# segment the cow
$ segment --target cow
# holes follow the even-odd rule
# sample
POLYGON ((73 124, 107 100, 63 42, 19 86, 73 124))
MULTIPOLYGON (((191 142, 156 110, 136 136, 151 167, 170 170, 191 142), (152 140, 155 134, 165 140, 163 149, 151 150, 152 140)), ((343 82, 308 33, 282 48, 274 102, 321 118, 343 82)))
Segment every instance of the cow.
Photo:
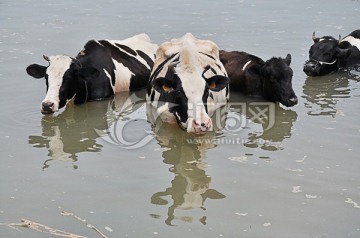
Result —
POLYGON ((51 114, 57 111, 73 99, 75 104, 81 104, 89 101, 105 99, 112 97, 116 92, 127 91, 131 91, 146 88, 154 61, 155 53, 158 46, 152 43, 148 35, 143 33, 123 40, 91 40, 86 43, 83 50, 80 51, 75 58, 64 55, 58 55, 49 57, 43 56, 49 63, 48 67, 36 64, 29 65, 26 70, 29 75, 35 78, 46 78, 47 92, 45 98, 42 102, 41 112, 44 114, 51 114))
POLYGON ((235 51, 220 51, 220 59, 226 70, 230 79, 230 87, 231 91, 237 91, 252 96, 262 97, 273 102, 279 102, 288 107, 296 105, 298 101, 297 96, 296 96, 292 87, 292 80, 293 72, 290 67, 291 59, 291 55, 287 54, 286 58, 280 58, 273 57, 265 62, 260 58, 245 52, 235 51))
POLYGON ((215 110, 226 104, 229 98, 229 80, 225 69, 219 58, 219 51, 217 45, 213 42, 209 40, 201 40, 194 37, 191 33, 187 33, 183 37, 166 42, 159 46, 156 53, 156 57, 147 90, 147 102, 157 109, 157 112, 163 121, 170 123, 176 123, 184 130, 190 133, 203 134, 207 131, 212 130, 212 122, 211 117, 215 110))
POLYGON ((314 32, 312 36, 312 39, 314 43, 310 48, 309 53, 309 60, 306 61, 304 65, 303 70, 308 76, 322 76, 338 70, 338 69, 359 64, 360 64, 360 30, 355 30, 347 36, 341 39, 341 35, 338 40, 331 36, 316 37, 314 32))

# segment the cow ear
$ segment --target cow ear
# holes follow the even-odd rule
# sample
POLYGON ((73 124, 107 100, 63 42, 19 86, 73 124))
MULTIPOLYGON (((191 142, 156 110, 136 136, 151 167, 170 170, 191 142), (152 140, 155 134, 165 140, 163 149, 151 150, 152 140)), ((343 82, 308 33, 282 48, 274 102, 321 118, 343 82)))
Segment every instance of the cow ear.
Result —
POLYGON ((285 57, 285 62, 289 67, 291 63, 291 54, 287 54, 286 59, 285 57))
POLYGON ((85 68, 80 68, 78 72, 78 76, 79 76, 84 79, 89 80, 98 78, 100 74, 99 70, 95 69, 97 68, 91 67, 83 67, 85 68))
POLYGON ((38 79, 43 78, 45 76, 47 67, 40 65, 36 64, 32 64, 30 65, 26 68, 26 72, 31 76, 38 79))
POLYGON ((162 77, 154 79, 151 83, 153 88, 160 93, 168 93, 174 91, 175 89, 173 81, 163 77, 162 77))
POLYGON ((206 81, 210 89, 210 90, 218 92, 219 91, 225 88, 229 83, 229 78, 224 76, 218 75, 216 75, 211 77, 207 79, 206 80, 206 81))
POLYGON ((339 58, 344 59, 348 57, 351 53, 351 49, 350 51, 351 48, 347 49, 341 49, 339 47, 336 53, 336 57, 339 58))

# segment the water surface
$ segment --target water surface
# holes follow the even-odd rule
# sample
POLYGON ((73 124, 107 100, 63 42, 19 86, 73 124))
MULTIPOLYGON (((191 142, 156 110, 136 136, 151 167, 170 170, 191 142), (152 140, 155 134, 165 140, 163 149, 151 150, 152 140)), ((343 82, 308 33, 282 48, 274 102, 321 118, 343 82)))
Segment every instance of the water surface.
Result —
MULTIPOLYGON (((356 68, 317 78, 308 77, 301 71, 311 43, 312 31, 319 35, 344 36, 359 27, 359 1, 315 1, 305 0, 285 4, 281 1, 160 1, 28 1, 1 1, 0 6, 0 71, 1 109, 0 151, 1 155, 0 212, 0 223, 13 223, 25 218, 55 228, 88 237, 99 235, 74 218, 61 215, 61 211, 72 212, 98 228, 108 237, 335 237, 360 237, 360 163, 358 158, 360 145, 360 69, 356 68), (118 94, 114 99, 70 107, 52 116, 41 116, 40 104, 45 94, 45 82, 26 75, 25 68, 32 63, 45 64, 42 55, 66 54, 75 55, 89 39, 122 39, 146 31, 156 44, 191 32, 198 37, 215 41, 221 49, 246 51, 266 60, 273 56, 285 57, 288 52, 292 54, 293 88, 299 99, 298 105, 290 108, 233 93, 228 110, 219 110, 214 117, 217 122, 216 130, 201 137, 187 135, 176 127, 161 123, 144 104, 144 92, 118 94)), ((14 229, 1 224, 0 237, 53 237, 25 228, 14 229)))

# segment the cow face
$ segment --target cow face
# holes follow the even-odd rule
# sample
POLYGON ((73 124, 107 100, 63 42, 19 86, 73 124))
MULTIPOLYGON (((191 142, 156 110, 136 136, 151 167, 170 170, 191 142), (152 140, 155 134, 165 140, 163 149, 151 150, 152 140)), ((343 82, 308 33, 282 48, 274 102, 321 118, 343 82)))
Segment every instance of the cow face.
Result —
POLYGON ((272 58, 265 62, 264 66, 260 69, 263 80, 263 93, 266 98, 271 101, 279 102, 288 107, 293 106, 297 104, 298 100, 296 96, 292 87, 292 80, 293 72, 290 67, 291 59, 291 55, 289 54, 284 58, 272 58))
POLYGON ((86 79, 95 78, 99 76, 99 71, 94 68, 82 68, 81 63, 77 60, 68 56, 59 55, 50 57, 44 56, 44 59, 49 62, 49 66, 45 66, 34 64, 28 66, 26 70, 29 75, 35 78, 45 78, 47 87, 45 99, 42 102, 41 112, 44 114, 51 114, 57 111, 61 108, 64 107, 69 100, 74 99, 75 104, 83 103, 86 101, 87 91, 86 79))
POLYGON ((165 77, 156 78, 152 82, 152 86, 156 91, 160 93, 160 100, 166 102, 164 106, 173 114, 180 127, 188 132, 197 133, 203 133, 213 128, 212 127, 211 113, 209 113, 209 105, 214 102, 214 94, 218 93, 229 85, 229 80, 227 77, 219 75, 213 75, 212 77, 206 78, 204 74, 210 69, 210 66, 205 67, 205 69, 201 68, 201 71, 188 73, 186 70, 186 66, 180 63, 177 67, 170 67, 165 77))
POLYGON ((328 74, 338 69, 338 61, 347 58, 350 53, 351 53, 349 49, 341 49, 339 46, 339 41, 333 38, 334 37, 327 36, 320 38, 315 37, 315 33, 314 32, 313 37, 314 44, 310 47, 309 54, 309 60, 304 63, 303 71, 309 76, 319 76, 328 74))

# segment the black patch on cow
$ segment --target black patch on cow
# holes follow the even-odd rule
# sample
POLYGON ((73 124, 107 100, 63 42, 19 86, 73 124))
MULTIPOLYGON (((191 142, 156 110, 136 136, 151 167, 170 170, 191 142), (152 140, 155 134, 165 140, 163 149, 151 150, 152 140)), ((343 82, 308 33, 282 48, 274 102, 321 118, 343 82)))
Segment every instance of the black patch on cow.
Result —
POLYGON ((214 100, 214 97, 212 92, 210 92, 209 95, 210 98, 214 100))
MULTIPOLYGON (((207 102, 209 95, 209 88, 207 87, 205 87, 202 98, 203 104, 205 108, 206 113, 208 113, 208 109, 207 102)), ((213 96, 212 94, 211 92, 211 96, 213 96)))
POLYGON ((151 70, 153 67, 154 63, 152 59, 146 54, 142 51, 138 50, 135 52, 137 52, 139 56, 145 60, 150 68, 151 70))
POLYGON ((170 112, 174 113, 178 114, 174 116, 181 122, 184 123, 188 120, 188 99, 185 94, 182 88, 182 87, 175 91, 175 104, 172 111, 170 109, 170 112))
POLYGON ((116 43, 114 44, 117 46, 128 53, 134 56, 138 55, 137 54, 134 50, 127 46, 116 43))
POLYGON ((207 56, 208 57, 215 61, 217 60, 211 55, 207 54, 203 52, 198 52, 200 53, 207 56))
POLYGON ((206 79, 205 74, 209 69, 214 75, 217 75, 217 73, 215 69, 213 69, 210 65, 206 65, 208 66, 205 66, 203 71, 202 76, 205 80, 206 79))
POLYGON ((118 62, 122 64, 130 70, 133 74, 130 79, 130 83, 129 90, 131 91, 141 89, 147 86, 148 79, 150 74, 150 70, 144 65, 134 57, 122 51, 118 48, 107 41, 100 41, 101 44, 110 49, 111 57, 118 62))
MULTIPOLYGON (((165 64, 175 57, 175 56, 179 54, 177 53, 175 53, 165 60, 155 69, 150 77, 150 81, 151 81, 155 78, 156 78, 163 68, 165 64)), ((178 58, 173 61, 177 61, 179 60, 179 56, 178 58)))
POLYGON ((152 102, 153 102, 155 97, 155 90, 154 90, 151 95, 151 99, 150 97, 151 101, 152 102))
POLYGON ((90 40, 85 44, 84 49, 78 54, 76 58, 80 61, 83 67, 89 66, 93 66, 97 68, 101 73, 100 78, 102 80, 96 80, 96 85, 93 86, 97 88, 96 92, 91 92, 90 94, 91 98, 106 98, 113 94, 113 90, 111 86, 116 86, 115 85, 115 79, 116 81, 115 72, 115 66, 112 60, 111 55, 110 49, 107 49, 105 45, 100 43, 105 41, 100 41, 90 40), (103 82, 108 80, 108 76, 105 74, 104 69, 110 74, 110 79, 111 85, 103 82))
POLYGON ((350 48, 353 46, 347 41, 342 41, 339 45, 340 47, 344 49, 350 48))

